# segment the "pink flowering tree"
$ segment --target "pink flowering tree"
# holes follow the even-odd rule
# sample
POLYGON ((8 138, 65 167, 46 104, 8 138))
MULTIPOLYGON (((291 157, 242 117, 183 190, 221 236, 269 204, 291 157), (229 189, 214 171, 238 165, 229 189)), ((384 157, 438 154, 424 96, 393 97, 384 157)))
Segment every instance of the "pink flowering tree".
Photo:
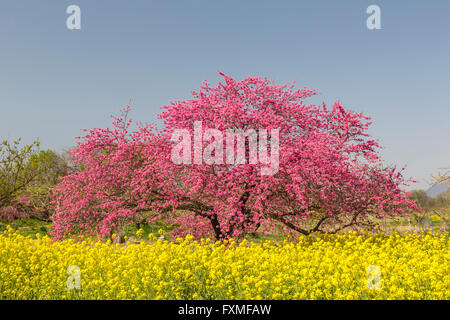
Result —
POLYGON ((407 214, 415 205, 401 189, 407 182, 396 168, 383 166, 378 155, 380 145, 367 134, 370 118, 346 109, 336 101, 331 108, 304 103, 305 99, 317 93, 313 90, 294 89, 294 85, 277 85, 266 79, 250 77, 239 82, 221 73, 224 80, 214 88, 205 82, 190 100, 171 102, 159 116, 163 121, 162 128, 147 124, 138 124, 136 129, 131 129, 131 120, 126 119, 130 108, 125 108, 120 117, 115 118, 112 128, 90 130, 79 142, 72 154, 81 170, 64 178, 54 191, 56 212, 53 217, 55 238, 62 238, 74 232, 108 237, 125 224, 146 220, 163 219, 174 226, 173 236, 191 234, 198 238, 212 236, 217 239, 238 238, 250 233, 289 232, 306 235, 316 231, 336 232, 347 227, 371 226, 374 219, 407 214))

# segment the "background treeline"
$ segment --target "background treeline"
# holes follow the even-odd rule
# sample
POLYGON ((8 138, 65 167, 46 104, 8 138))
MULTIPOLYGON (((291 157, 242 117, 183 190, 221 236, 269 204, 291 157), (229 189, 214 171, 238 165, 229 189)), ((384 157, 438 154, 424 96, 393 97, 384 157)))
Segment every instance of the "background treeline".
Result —
POLYGON ((70 165, 70 154, 66 152, 59 154, 51 150, 39 150, 39 141, 35 141, 28 145, 22 145, 20 139, 13 141, 3 140, 0 145, 0 219, 13 220, 20 218, 32 218, 44 221, 49 221, 53 212, 52 208, 51 199, 52 189, 59 181, 60 177, 64 176, 76 169, 70 165))
POLYGON ((421 190, 412 190, 411 193, 410 198, 416 202, 420 208, 426 212, 430 211, 434 209, 439 209, 448 206, 450 203, 450 198, 445 194, 440 194, 439 196, 435 197, 429 197, 426 192, 427 191, 421 190))

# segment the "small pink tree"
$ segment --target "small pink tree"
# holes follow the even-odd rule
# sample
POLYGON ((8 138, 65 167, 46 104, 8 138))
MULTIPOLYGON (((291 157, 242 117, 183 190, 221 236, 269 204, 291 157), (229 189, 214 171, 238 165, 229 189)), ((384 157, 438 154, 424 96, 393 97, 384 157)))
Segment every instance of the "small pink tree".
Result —
MULTIPOLYGON (((238 82, 221 73, 225 81, 214 88, 205 83, 187 101, 177 101, 165 106, 160 116, 164 124, 161 130, 149 124, 139 124, 136 130, 130 131, 131 120, 126 119, 130 107, 123 110, 121 117, 115 118, 113 129, 94 129, 81 139, 73 155, 82 170, 64 178, 54 191, 56 210, 53 227, 55 236, 60 239, 72 232, 95 234, 106 237, 126 223, 146 218, 145 213, 156 212, 156 216, 175 226, 174 235, 213 236, 217 239, 243 236, 251 232, 273 232, 275 227, 283 232, 292 232, 306 235, 315 231, 336 232, 344 228, 372 224, 370 218, 404 214, 415 206, 401 189, 407 182, 396 168, 383 167, 377 153, 381 146, 368 135, 369 118, 359 113, 348 111, 336 101, 331 108, 304 104, 305 99, 317 93, 313 90, 294 89, 294 85, 276 85, 265 79, 250 77, 238 82), (226 130, 235 129, 269 132, 266 143, 268 157, 277 153, 277 170, 270 174, 262 174, 267 162, 252 162, 252 141, 244 139, 244 163, 238 164, 227 161, 228 154, 217 152, 221 148, 226 149, 228 143, 208 134, 213 128, 226 135, 226 130), (195 138, 189 140, 189 154, 183 153, 184 164, 173 160, 173 150, 180 142, 173 138, 177 132, 184 132, 195 138), (204 161, 208 153, 216 161, 204 161), (195 133, 203 134, 203 140, 196 139, 195 133), (279 143, 275 149, 275 129, 279 143), (202 162, 196 161, 199 151, 202 162)), ((231 155, 238 158, 238 148, 232 147, 231 155)))

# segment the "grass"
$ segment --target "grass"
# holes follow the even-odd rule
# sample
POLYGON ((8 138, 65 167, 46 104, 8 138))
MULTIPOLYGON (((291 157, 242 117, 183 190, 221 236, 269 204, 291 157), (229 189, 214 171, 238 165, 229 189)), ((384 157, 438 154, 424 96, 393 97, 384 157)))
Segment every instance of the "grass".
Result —
MULTIPOLYGON (((450 230, 448 213, 444 211, 444 214, 437 215, 432 213, 426 214, 422 217, 428 217, 432 222, 431 229, 427 224, 425 227, 412 216, 410 218, 406 217, 398 217, 385 220, 373 220, 380 226, 380 230, 388 234, 396 232, 401 233, 425 230, 435 232, 447 232, 450 230)), ((14 230, 18 230, 21 235, 36 238, 36 234, 43 236, 50 235, 51 223, 29 218, 22 218, 12 221, 0 220, 0 232, 4 231, 8 225, 14 230)), ((166 240, 172 240, 169 233, 174 227, 165 223, 161 219, 149 224, 145 223, 138 226, 135 224, 130 224, 125 226, 122 231, 122 235, 131 240, 137 237, 136 234, 140 227, 145 231, 140 238, 147 239, 151 233, 156 237, 160 236, 159 230, 163 230, 166 240)), ((247 240, 257 242, 265 240, 272 240, 276 241, 284 238, 280 230, 276 230, 277 235, 251 234, 247 236, 247 240)))
POLYGON ((8 224, 13 230, 18 230, 21 235, 25 236, 29 236, 36 239, 36 234, 43 236, 48 235, 51 228, 51 223, 29 218, 21 218, 13 221, 4 220, 0 220, 0 232, 5 231, 8 224))

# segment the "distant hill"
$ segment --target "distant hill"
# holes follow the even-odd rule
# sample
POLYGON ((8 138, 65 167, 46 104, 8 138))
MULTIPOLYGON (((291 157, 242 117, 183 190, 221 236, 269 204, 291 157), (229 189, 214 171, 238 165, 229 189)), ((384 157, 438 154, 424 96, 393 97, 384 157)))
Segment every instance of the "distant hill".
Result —
POLYGON ((450 182, 446 181, 444 181, 431 186, 426 192, 426 193, 429 197, 433 197, 433 198, 445 193, 448 192, 448 191, 450 187, 450 182))

